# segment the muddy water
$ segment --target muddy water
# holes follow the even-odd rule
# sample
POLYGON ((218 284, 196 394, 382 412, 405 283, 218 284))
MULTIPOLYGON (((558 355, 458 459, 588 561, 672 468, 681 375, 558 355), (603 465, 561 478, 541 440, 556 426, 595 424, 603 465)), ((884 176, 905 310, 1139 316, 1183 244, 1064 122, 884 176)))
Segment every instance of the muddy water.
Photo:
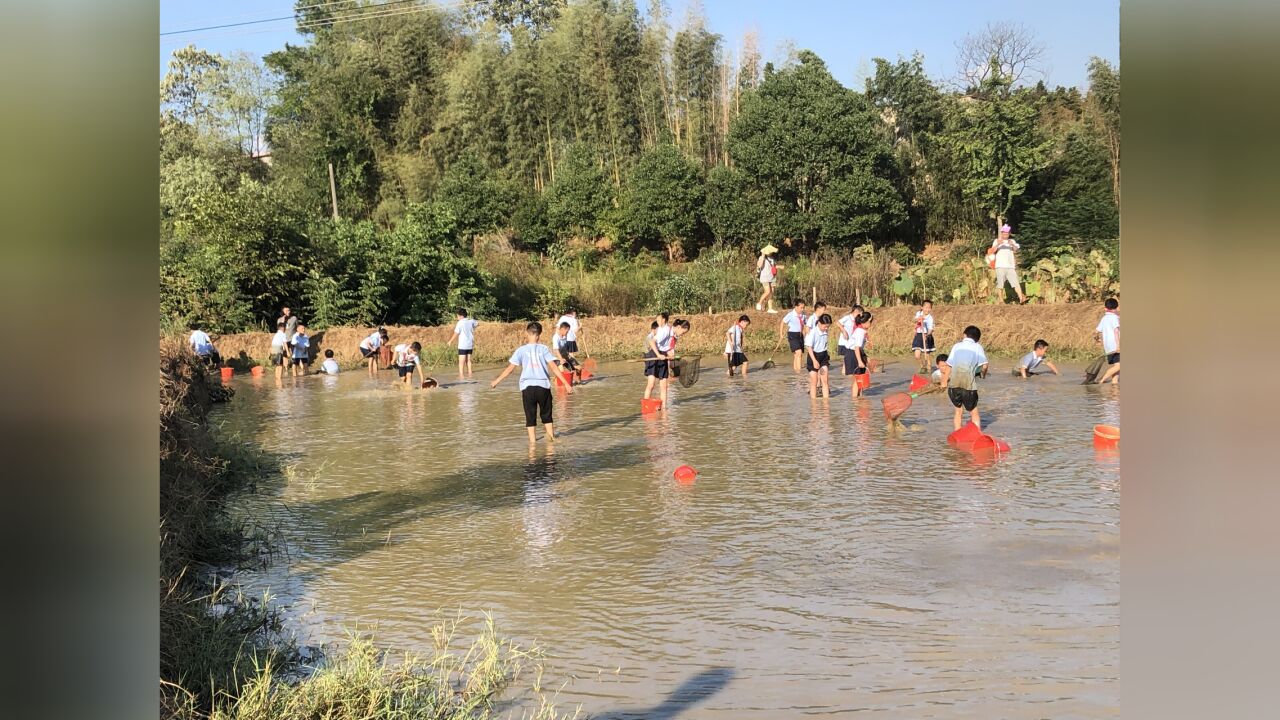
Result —
POLYGON ((771 718, 852 713, 878 717, 1115 717, 1119 711, 1119 462, 1091 446, 1092 425, 1119 422, 1118 389, 1078 386, 1080 367, 1064 367, 1064 376, 1017 380, 999 359, 979 390, 989 431, 1012 445, 1011 455, 985 464, 945 445, 952 409, 943 396, 920 397, 904 418, 912 428, 892 438, 883 424, 878 398, 906 385, 911 365, 901 360, 875 376, 870 398, 853 401, 842 382, 831 400, 811 402, 787 366, 730 380, 708 367, 693 389, 673 388, 673 406, 663 418, 639 416, 640 366, 602 365, 602 378, 557 401, 556 421, 564 436, 554 449, 528 450, 514 378, 495 391, 486 386, 497 370, 481 369, 478 382, 429 392, 398 393, 386 372, 375 382, 362 372, 285 382, 236 379, 237 397, 217 420, 294 462, 296 474, 248 501, 250 514, 281 528, 289 553, 248 581, 292 607, 293 621, 306 642, 340 641, 344 626, 376 627, 380 644, 426 650, 436 609, 490 610, 502 632, 545 648, 562 703, 605 717, 771 718), (683 463, 699 469, 696 483, 677 484, 671 471, 683 463))

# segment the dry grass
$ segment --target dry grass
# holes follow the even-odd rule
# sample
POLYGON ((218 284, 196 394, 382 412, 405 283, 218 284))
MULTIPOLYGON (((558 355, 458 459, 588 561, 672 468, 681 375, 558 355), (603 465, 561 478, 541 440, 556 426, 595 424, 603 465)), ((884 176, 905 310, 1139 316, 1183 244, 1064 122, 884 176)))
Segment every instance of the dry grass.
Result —
MULTIPOLYGON (((983 332, 982 345, 993 355, 1011 356, 1027 352, 1037 338, 1049 341, 1052 357, 1091 357, 1099 352, 1091 337, 1102 307, 1093 303, 1046 305, 935 305, 935 340, 943 351, 959 338, 964 326, 975 323, 983 332)), ((638 357, 643 353, 643 340, 653 318, 648 316, 584 317, 580 345, 593 356, 602 360, 638 357)), ((914 305, 872 309, 875 320, 870 336, 872 350, 879 355, 908 354, 913 328, 914 305)), ((723 352, 724 332, 742 311, 689 315, 693 330, 681 340, 680 347, 684 353, 719 355, 723 352)), ((476 334, 475 362, 489 363, 506 361, 512 350, 524 342, 524 323, 481 323, 476 334)), ((389 326, 391 342, 421 341, 427 361, 445 369, 454 365, 456 353, 444 346, 452 332, 452 327, 389 326)), ((313 348, 318 357, 326 349, 334 349, 336 359, 346 368, 360 365, 359 342, 371 332, 371 328, 334 328, 313 335, 313 348)), ((266 363, 271 335, 264 333, 244 333, 215 339, 220 351, 238 367, 266 363)), ((746 312, 752 319, 746 342, 748 354, 768 353, 776 346, 780 316, 753 311, 746 312)), ((542 320, 544 328, 543 342, 549 342, 552 318, 542 320)), ((831 313, 834 319, 848 309, 840 307, 831 313)), ((779 352, 785 356, 785 343, 779 352)))

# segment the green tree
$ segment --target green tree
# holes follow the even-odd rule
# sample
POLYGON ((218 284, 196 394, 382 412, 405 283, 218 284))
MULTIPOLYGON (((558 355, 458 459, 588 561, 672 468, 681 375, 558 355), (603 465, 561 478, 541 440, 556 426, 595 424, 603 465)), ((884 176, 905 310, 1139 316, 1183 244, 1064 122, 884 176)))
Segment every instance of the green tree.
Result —
POLYGON ((841 86, 829 73, 824 63, 811 51, 799 51, 796 64, 781 70, 768 69, 760 88, 743 96, 741 112, 731 127, 729 141, 731 156, 752 187, 769 201, 768 207, 782 214, 768 224, 810 244, 818 242, 845 244, 881 235, 898 225, 905 217, 902 201, 889 179, 892 164, 889 148, 873 110, 861 95, 841 86))
POLYGON ((966 197, 978 204, 997 225, 1005 221, 1018 198, 1023 194, 1031 177, 1046 164, 1052 140, 1043 138, 1037 123, 1040 103, 1027 91, 1012 92, 1010 80, 994 62, 975 95, 961 98, 949 112, 947 132, 941 137, 961 170, 961 184, 966 197))
POLYGON ((599 235, 604 225, 605 215, 611 204, 611 192, 609 182, 599 165, 596 155, 589 146, 580 143, 568 146, 556 171, 556 178, 547 191, 547 204, 548 218, 554 231, 563 239, 573 235, 595 237, 599 235))
POLYGON ((465 241, 470 241, 479 235, 494 231, 506 222, 511 210, 512 201, 508 187, 497 179, 474 154, 466 153, 453 163, 444 174, 435 195, 435 200, 453 216, 459 236, 465 241))
POLYGON ((642 155, 628 179, 622 202, 623 225, 629 233, 644 242, 660 241, 665 249, 669 261, 682 260, 687 243, 692 240, 700 225, 700 213, 703 202, 703 185, 698 166, 687 159, 679 149, 670 145, 660 145, 642 155))

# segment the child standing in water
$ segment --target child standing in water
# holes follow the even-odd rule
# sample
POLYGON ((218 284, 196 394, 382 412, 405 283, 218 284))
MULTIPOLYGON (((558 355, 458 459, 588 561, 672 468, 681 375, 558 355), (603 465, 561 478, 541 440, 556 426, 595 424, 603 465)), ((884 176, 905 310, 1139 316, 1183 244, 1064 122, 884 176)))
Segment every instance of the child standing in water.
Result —
POLYGON ((539 418, 543 423, 548 443, 554 442, 553 404, 549 371, 554 373, 566 387, 566 392, 573 393, 572 387, 557 364, 550 350, 539 342, 542 329, 541 324, 535 321, 527 324, 526 329, 527 343, 516 349, 503 372, 490 384, 493 389, 518 367, 522 368, 519 384, 529 442, 532 446, 536 441, 536 426, 539 418))
POLYGON ((929 373, 928 355, 935 351, 933 334, 934 324, 932 313, 932 304, 930 300, 925 300, 922 304, 921 309, 916 312, 914 317, 915 327, 911 347, 920 369, 920 373, 929 373))
POLYGON ((385 328, 379 327, 376 331, 360 342, 359 347, 362 357, 368 361, 368 371, 371 376, 376 374, 378 367, 379 349, 384 343, 388 341, 388 334, 385 328))
POLYGON ((420 382, 425 382, 425 374, 422 370, 420 356, 421 347, 420 343, 415 341, 409 344, 402 344, 395 347, 395 363, 400 381, 405 389, 412 389, 413 372, 418 372, 420 382))
POLYGON ((675 357, 674 349, 678 338, 690 329, 690 323, 686 320, 678 319, 671 325, 664 324, 669 315, 663 312, 659 317, 660 321, 658 327, 654 329, 647 341, 648 346, 644 358, 653 358, 645 363, 646 386, 643 398, 650 399, 656 384, 659 388, 660 399, 664 410, 668 404, 668 392, 670 372, 670 359, 675 357))
POLYGON ((805 350, 804 340, 805 336, 805 302, 801 299, 797 299, 794 303, 793 310, 784 315, 780 322, 780 331, 785 333, 789 347, 793 354, 793 371, 800 372, 805 350))
POLYGON ((565 351, 576 363, 576 353, 579 351, 578 336, 584 332, 578 319, 576 309, 570 307, 556 322, 555 327, 559 327, 563 323, 568 323, 570 327, 567 334, 564 345, 565 351))
POLYGON ((283 320, 277 323, 277 330, 273 337, 270 348, 270 362, 275 368, 275 375, 278 380, 282 378, 285 365, 286 365, 286 354, 288 351, 289 343, 286 331, 286 324, 283 320))
POLYGON ((566 371, 572 374, 575 382, 581 382, 581 375, 579 367, 575 359, 566 351, 568 331, 572 328, 568 322, 560 322, 552 341, 553 349, 558 357, 557 363, 561 365, 566 371))
POLYGON ((951 369, 946 379, 948 390, 948 396, 955 408, 954 419, 954 429, 958 431, 962 427, 963 411, 968 410, 974 425, 981 430, 980 415, 977 406, 979 397, 976 388, 976 379, 980 373, 985 376, 988 364, 984 349, 979 343, 981 332, 978 327, 970 325, 965 328, 963 339, 951 347, 947 361, 951 369))
POLYGON ((458 345, 458 367, 460 380, 474 375, 471 360, 474 348, 474 335, 478 322, 473 319, 469 318, 467 309, 459 308, 456 314, 457 320, 452 336, 447 344, 452 344, 456 338, 458 345))
POLYGON ((827 313, 827 305, 823 300, 817 300, 814 307, 814 312, 808 315, 805 321, 805 332, 806 334, 815 327, 817 321, 820 316, 827 313))
POLYGON ((858 384, 858 376, 865 374, 869 371, 868 361, 865 352, 868 330, 873 318, 869 312, 863 312, 858 318, 850 343, 849 353, 846 357, 847 363, 850 368, 848 373, 851 378, 851 396, 856 398, 861 396, 861 388, 858 384))
POLYGON ((829 383, 828 329, 832 319, 828 313, 818 316, 814 328, 809 331, 804 340, 805 351, 807 356, 806 363, 809 379, 809 394, 811 398, 816 398, 817 385, 821 385, 824 398, 830 398, 829 383))
POLYGON ((744 332, 751 322, 750 317, 744 314, 726 331, 726 342, 725 351, 727 362, 727 376, 732 377, 734 373, 734 368, 742 367, 742 376, 746 376, 748 371, 747 358, 744 352, 744 332))
POLYGON ((310 349, 310 339, 306 332, 306 326, 299 323, 295 334, 292 339, 292 366, 291 371, 293 376, 298 377, 305 375, 306 367, 311 364, 310 349))
POLYGON ((1118 301, 1114 298, 1109 298, 1104 303, 1105 311, 1104 315, 1095 329, 1095 341, 1100 341, 1107 356, 1108 367, 1104 374, 1097 380, 1098 385, 1110 380, 1113 384, 1118 382, 1118 375, 1120 371, 1120 322, 1118 314, 1118 301))

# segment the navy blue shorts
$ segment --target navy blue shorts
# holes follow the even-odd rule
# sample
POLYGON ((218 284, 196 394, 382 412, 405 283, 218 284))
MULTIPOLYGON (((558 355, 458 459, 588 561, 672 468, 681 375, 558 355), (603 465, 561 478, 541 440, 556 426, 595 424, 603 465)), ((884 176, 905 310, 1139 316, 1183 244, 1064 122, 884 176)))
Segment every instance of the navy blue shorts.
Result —
POLYGON ((1112 365, 1120 363, 1120 352, 1116 352, 1108 355, 1107 359, 1108 365, 1112 365))
POLYGON ((402 365, 396 365, 399 377, 403 378, 403 377, 411 375, 414 370, 415 366, 413 365, 404 366, 402 365))
MULTIPOLYGON (((644 375, 651 376, 657 379, 667 379, 670 375, 670 363, 664 360, 662 361, 650 361, 645 363, 644 375)), ((646 359, 656 357, 651 350, 645 354, 646 359)))
POLYGON ((565 342, 562 348, 563 351, 569 353, 573 353, 578 351, 578 346, 575 340, 570 340, 565 342))
POLYGON ((735 368, 746 364, 748 360, 746 354, 739 352, 727 353, 728 366, 731 368, 735 368))
POLYGON ((963 407, 964 410, 973 411, 976 407, 979 399, 978 392, 972 389, 953 388, 948 388, 948 396, 953 405, 957 408, 963 407))
POLYGON ((457 352, 458 356, 468 356, 473 353, 473 349, 463 349, 459 348, 457 352))
POLYGON ((924 352, 932 352, 935 350, 934 339, 932 333, 926 334, 917 332, 914 335, 911 346, 912 350, 921 350, 924 352))
POLYGON ((788 331, 787 336, 788 342, 791 352, 804 351, 804 334, 801 332, 794 332, 788 331))
POLYGON ((370 349, 360 346, 359 349, 364 359, 367 359, 377 355, 379 351, 375 349, 370 349))
POLYGON ((817 372, 819 368, 829 368, 829 352, 825 351, 820 352, 815 352, 814 355, 818 362, 818 366, 814 367, 812 358, 808 358, 808 353, 806 353, 806 367, 809 372, 817 372))

